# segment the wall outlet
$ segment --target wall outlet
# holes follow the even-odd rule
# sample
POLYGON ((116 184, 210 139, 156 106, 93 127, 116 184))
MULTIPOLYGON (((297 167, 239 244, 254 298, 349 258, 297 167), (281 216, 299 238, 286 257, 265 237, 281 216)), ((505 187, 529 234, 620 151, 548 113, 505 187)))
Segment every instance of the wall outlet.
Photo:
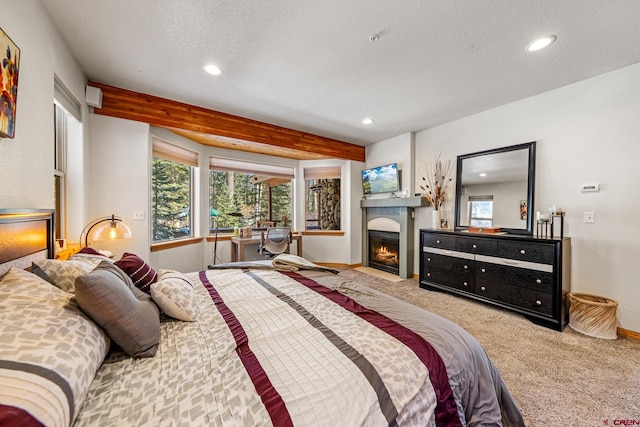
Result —
POLYGON ((584 212, 584 223, 595 223, 595 213, 593 212, 584 212))
POLYGON ((145 218, 145 211, 134 211, 133 214, 133 220, 144 220, 145 218))

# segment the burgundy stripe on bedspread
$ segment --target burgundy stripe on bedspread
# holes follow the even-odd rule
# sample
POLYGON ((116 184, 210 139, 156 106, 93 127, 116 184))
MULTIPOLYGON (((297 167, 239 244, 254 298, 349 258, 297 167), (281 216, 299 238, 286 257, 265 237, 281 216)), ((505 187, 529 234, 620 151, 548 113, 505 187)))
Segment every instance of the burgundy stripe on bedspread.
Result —
POLYGON ((230 329, 236 341, 237 348, 237 352, 266 408, 272 421, 274 426, 293 426, 293 422, 281 396, 275 389, 254 353, 249 348, 247 336, 241 324, 208 279, 204 270, 198 274, 201 281, 209 293, 214 303, 230 329))
POLYGON ((41 423, 34 418, 27 412, 19 408, 0 404, 0 426, 7 427, 44 427, 41 423))
POLYGON ((304 285, 382 330, 394 337, 410 348, 428 369, 431 382, 436 393, 437 401, 435 416, 437 425, 450 426, 461 426, 454 395, 449 383, 445 365, 438 353, 428 342, 416 333, 381 314, 366 308, 347 296, 319 284, 313 280, 294 272, 284 272, 280 272, 304 285))

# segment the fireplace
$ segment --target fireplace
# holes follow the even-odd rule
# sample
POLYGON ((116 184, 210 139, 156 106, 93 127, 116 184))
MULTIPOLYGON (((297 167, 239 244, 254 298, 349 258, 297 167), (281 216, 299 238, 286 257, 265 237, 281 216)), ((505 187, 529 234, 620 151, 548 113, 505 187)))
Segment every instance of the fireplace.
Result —
POLYGON ((397 275, 399 274, 400 259, 399 242, 399 232, 368 230, 369 253, 368 266, 374 268, 397 275))
MULTIPOLYGON (((414 277, 413 263, 415 254, 414 247, 414 208, 428 206, 427 198, 417 197, 399 197, 397 198, 375 199, 366 199, 361 201, 361 206, 363 210, 362 233, 362 266, 367 267, 374 267, 371 262, 369 238, 369 232, 394 233, 396 242, 397 266, 388 266, 384 264, 377 264, 376 268, 396 274, 405 279, 414 277)), ((387 246, 387 251, 391 250, 387 246)))

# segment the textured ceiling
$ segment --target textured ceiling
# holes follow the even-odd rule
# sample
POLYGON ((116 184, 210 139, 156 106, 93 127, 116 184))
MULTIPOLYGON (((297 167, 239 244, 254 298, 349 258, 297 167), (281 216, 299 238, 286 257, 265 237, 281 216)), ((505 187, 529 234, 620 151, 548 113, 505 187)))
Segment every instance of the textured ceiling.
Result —
POLYGON ((236 0, 42 0, 78 61, 90 80, 345 141, 365 145, 411 131, 417 131, 640 62, 640 3, 636 0, 360 0, 282 0, 278 1, 236 0), (527 54, 524 48, 534 37, 555 34, 558 41, 544 51, 527 54), (203 72, 204 64, 215 62, 224 72, 216 78, 203 72), (376 120, 371 126, 360 124, 366 115, 376 120), (380 34, 376 43, 369 40, 372 34, 380 34))

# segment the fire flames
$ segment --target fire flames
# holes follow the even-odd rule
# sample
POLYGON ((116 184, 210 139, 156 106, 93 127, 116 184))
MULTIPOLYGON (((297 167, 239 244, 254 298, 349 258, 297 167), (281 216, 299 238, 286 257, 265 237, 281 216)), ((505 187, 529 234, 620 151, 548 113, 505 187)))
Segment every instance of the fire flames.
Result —
POLYGON ((375 255, 376 261, 390 265, 398 265, 399 261, 398 260, 398 253, 394 251, 389 250, 389 248, 384 245, 380 245, 375 251, 375 255))

